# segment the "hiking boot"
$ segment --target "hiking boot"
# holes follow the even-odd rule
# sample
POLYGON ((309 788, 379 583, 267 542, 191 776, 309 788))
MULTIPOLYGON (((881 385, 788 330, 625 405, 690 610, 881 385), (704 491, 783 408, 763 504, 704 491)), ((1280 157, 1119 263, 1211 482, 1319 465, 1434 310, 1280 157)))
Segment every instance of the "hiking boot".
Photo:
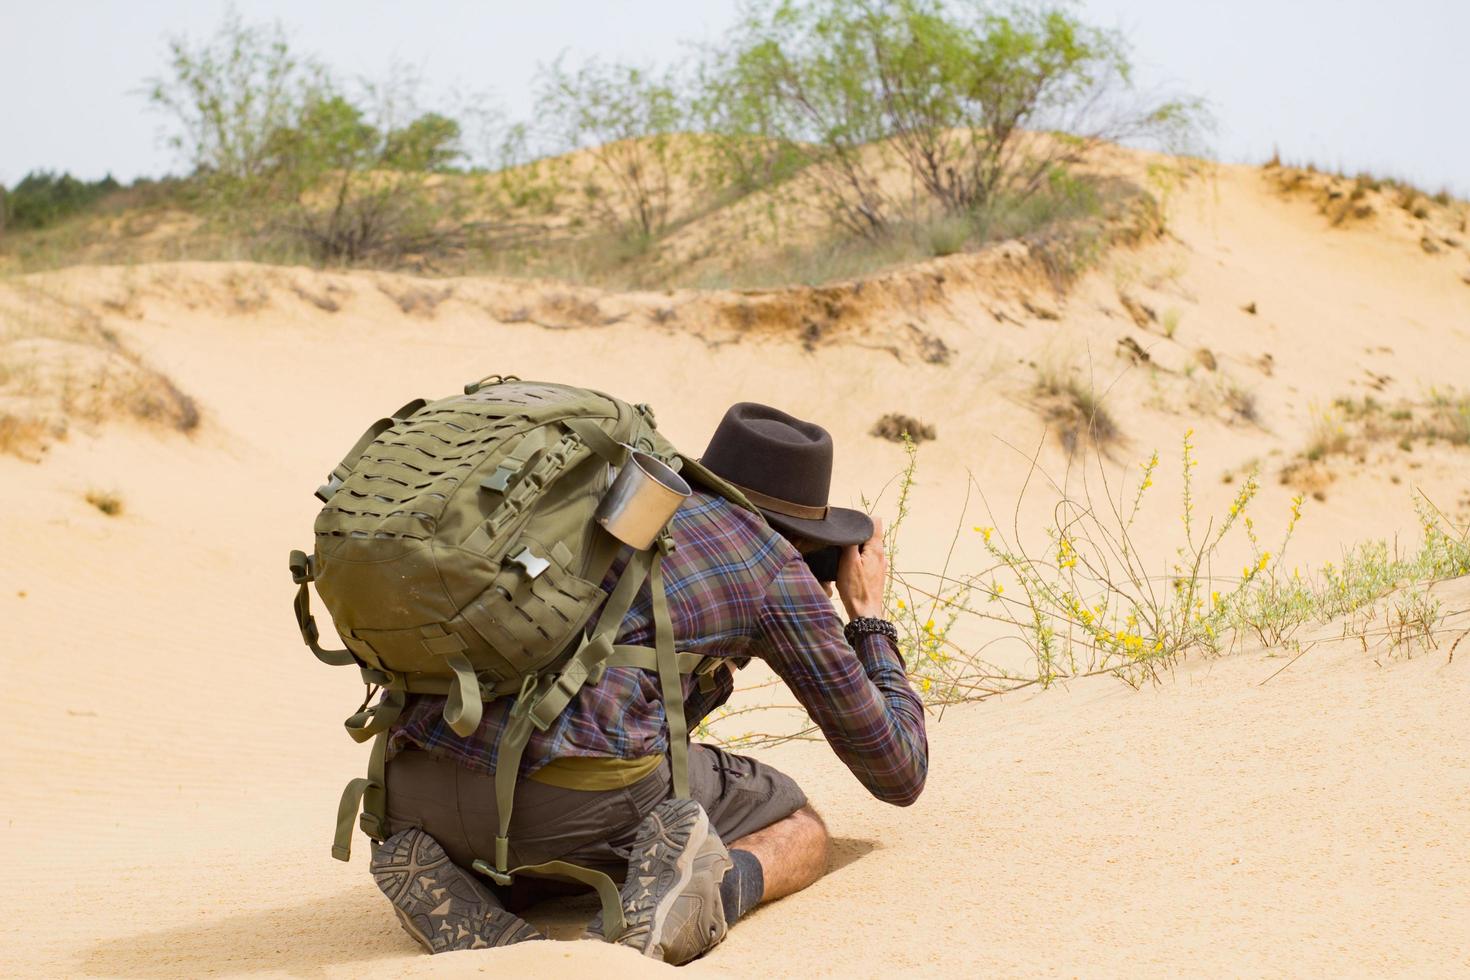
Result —
POLYGON ((453 863, 436 840, 421 830, 412 827, 393 836, 376 848, 370 865, 375 882, 391 902, 404 929, 431 953, 486 948, 545 938, 523 920, 504 909, 490 891, 471 874, 453 863))
MULTIPOLYGON (((702 955, 723 940, 728 930, 719 885, 733 862, 700 803, 686 799, 670 799, 653 809, 638 827, 621 896, 627 928, 615 941, 668 964, 679 965, 702 955)), ((601 936, 600 913, 588 931, 601 936)))

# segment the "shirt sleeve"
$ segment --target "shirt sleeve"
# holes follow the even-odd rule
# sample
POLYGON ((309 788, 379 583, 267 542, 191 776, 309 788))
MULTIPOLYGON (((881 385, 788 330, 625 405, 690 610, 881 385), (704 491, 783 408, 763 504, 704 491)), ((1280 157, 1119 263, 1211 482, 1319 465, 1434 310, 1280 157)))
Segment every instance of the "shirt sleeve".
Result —
POLYGON ((800 557, 794 555, 778 572, 766 593, 759 615, 760 633, 752 649, 786 683, 842 761, 878 800, 906 807, 918 798, 926 780, 928 751, 922 704, 910 686, 895 644, 885 636, 861 636, 856 650, 846 642, 838 615, 800 557))

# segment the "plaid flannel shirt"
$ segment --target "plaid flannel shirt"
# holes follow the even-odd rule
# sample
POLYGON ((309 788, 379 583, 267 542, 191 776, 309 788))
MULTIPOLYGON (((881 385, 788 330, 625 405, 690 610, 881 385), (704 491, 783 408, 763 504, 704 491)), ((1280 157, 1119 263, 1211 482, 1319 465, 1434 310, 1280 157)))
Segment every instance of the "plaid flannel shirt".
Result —
MULTIPOLYGON (((847 643, 833 605, 794 548, 759 518, 707 493, 696 492, 672 520, 675 550, 664 558, 665 583, 678 650, 717 657, 762 659, 783 680, 844 763, 876 798, 904 806, 916 800, 927 773, 927 745, 924 715, 894 644, 885 636, 863 635, 855 649, 847 643)), ((608 668, 599 683, 584 687, 546 732, 533 732, 523 758, 523 776, 555 758, 574 756, 634 759, 666 752, 668 737, 657 675, 638 668, 608 668)), ((499 738, 511 707, 509 698, 487 703, 480 727, 468 737, 458 737, 442 719, 444 697, 413 695, 390 735, 390 752, 411 745, 447 754, 466 767, 487 773, 494 772, 499 738)), ((702 691, 695 677, 685 677, 686 715, 691 728, 727 700, 734 686, 730 670, 720 670, 713 690, 702 691)), ((649 590, 646 582, 620 627, 617 643, 653 645, 654 631, 649 590)), ((620 558, 603 586, 610 589, 626 560, 620 558)))

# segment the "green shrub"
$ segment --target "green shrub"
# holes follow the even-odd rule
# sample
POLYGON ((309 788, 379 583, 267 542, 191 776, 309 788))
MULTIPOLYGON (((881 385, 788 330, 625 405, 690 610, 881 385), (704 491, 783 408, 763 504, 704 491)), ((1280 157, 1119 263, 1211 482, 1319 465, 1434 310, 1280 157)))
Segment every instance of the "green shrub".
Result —
POLYGON ((1029 199, 1084 159, 1100 140, 1148 135, 1176 139, 1189 133, 1200 118, 1199 103, 1186 101, 1140 102, 1120 98, 1129 88, 1130 67, 1126 47, 1119 35, 1087 26, 1061 5, 992 5, 919 0, 864 4, 843 0, 783 0, 751 4, 727 48, 712 53, 702 76, 725 108, 709 119, 728 146, 794 159, 807 171, 830 218, 845 229, 863 235, 881 234, 910 205, 881 179, 889 165, 900 167, 921 196, 920 203, 946 214, 988 215, 1004 202, 1029 199))
POLYGON ((542 70, 536 113, 553 129, 563 150, 587 148, 608 188, 589 183, 585 199, 605 225, 646 243, 662 231, 669 220, 674 180, 691 166, 675 137, 688 118, 673 73, 629 64, 605 63, 591 58, 573 71, 559 61, 542 70))
POLYGON ((4 207, 0 228, 15 230, 44 228, 90 207, 103 197, 119 189, 121 185, 109 175, 98 181, 89 182, 77 179, 69 174, 41 170, 29 173, 6 193, 0 187, 0 200, 4 207))
POLYGON ((460 155, 460 123, 443 114, 413 109, 414 77, 401 71, 391 72, 386 82, 348 89, 313 59, 293 52, 282 26, 246 25, 233 10, 211 40, 195 45, 183 38, 171 38, 169 74, 149 82, 150 103, 173 119, 172 144, 184 154, 219 223, 233 234, 265 243, 283 236, 321 263, 397 262, 409 255, 427 256, 459 245, 469 229, 456 221, 461 203, 430 193, 426 175, 447 169, 460 155))

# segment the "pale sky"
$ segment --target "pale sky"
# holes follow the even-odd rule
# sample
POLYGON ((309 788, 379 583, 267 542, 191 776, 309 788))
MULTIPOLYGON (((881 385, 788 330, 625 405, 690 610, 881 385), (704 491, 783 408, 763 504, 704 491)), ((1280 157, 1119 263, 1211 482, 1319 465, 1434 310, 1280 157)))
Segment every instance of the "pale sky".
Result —
MULTIPOLYGON (((1445 186, 1470 197, 1470 0, 1227 0, 1082 0, 1080 8, 1091 23, 1123 29, 1131 39, 1142 83, 1188 91, 1209 99, 1218 124, 1208 146, 1222 160, 1260 162, 1278 145, 1286 159, 1408 178, 1432 190, 1445 186)), ((415 66, 425 78, 424 101, 433 107, 436 92, 493 90, 516 118, 529 114, 534 70, 562 53, 642 60, 678 58, 682 41, 716 40, 734 18, 736 0, 416 0, 412 3, 357 0, 238 0, 236 7, 247 21, 280 19, 297 49, 314 53, 343 75, 379 75, 395 60, 415 66)), ((140 92, 144 79, 164 67, 164 36, 175 33, 206 37, 224 16, 224 0, 0 0, 0 183, 12 184, 34 167, 69 171, 90 179, 110 171, 122 180, 181 169, 159 138, 161 118, 149 111, 140 92)))

